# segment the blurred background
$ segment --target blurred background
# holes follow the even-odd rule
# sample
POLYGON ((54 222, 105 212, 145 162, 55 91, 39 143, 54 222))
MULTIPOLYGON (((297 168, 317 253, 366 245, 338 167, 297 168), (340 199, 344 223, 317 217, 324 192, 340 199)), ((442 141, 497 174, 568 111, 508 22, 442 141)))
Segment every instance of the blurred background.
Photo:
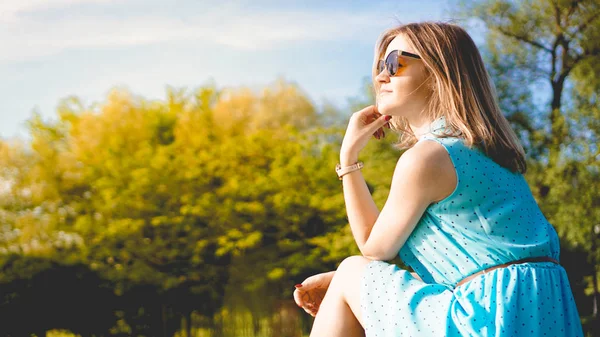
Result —
MULTIPOLYGON (((348 225, 341 186, 333 169, 350 114, 374 102, 370 77, 375 41, 384 29, 402 23, 425 20, 452 22, 465 27, 479 46, 498 93, 500 105, 526 148, 529 169, 525 176, 538 203, 561 237, 561 262, 567 270, 586 336, 600 336, 598 263, 600 256, 600 107, 600 5, 597 0, 457 1, 315 1, 1 0, 0 5, 0 191, 0 336, 203 336, 308 336, 313 319, 293 302, 294 285, 315 274, 336 269, 344 257, 360 254, 348 225)), ((387 197, 394 167, 401 153, 391 147, 397 136, 389 132, 383 141, 369 143, 359 157, 369 164, 362 170, 377 205, 381 208, 387 197)), ((391 261, 406 268, 398 257, 391 261)))

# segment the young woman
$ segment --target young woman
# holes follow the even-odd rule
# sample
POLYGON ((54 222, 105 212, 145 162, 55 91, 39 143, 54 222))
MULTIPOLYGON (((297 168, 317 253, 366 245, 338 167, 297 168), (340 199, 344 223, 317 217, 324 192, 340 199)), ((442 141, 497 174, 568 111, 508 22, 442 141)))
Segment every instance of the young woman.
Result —
POLYGON ((310 336, 583 336, 581 324, 566 272, 559 263, 559 239, 554 229, 541 212, 522 174, 527 170, 524 151, 511 127, 499 109, 493 87, 476 46, 465 30, 451 23, 423 22, 404 25, 385 31, 376 43, 373 81, 377 97, 377 106, 370 106, 352 115, 341 147, 340 164, 336 169, 341 177, 349 222, 353 235, 362 255, 346 258, 335 271, 309 277, 293 291, 296 302, 315 318, 310 336), (386 126, 401 134, 397 148, 407 149, 398 160, 392 179, 389 197, 380 213, 370 194, 357 162, 359 152, 373 135, 377 138, 383 137, 386 126), (416 272, 411 273, 387 262, 397 255, 416 272))

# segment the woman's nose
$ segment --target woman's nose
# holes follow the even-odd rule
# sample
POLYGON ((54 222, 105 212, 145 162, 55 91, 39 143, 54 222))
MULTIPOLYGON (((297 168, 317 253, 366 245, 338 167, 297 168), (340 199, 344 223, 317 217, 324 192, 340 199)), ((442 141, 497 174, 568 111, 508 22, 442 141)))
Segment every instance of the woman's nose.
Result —
POLYGON ((375 79, 380 82, 387 82, 389 81, 389 77, 387 73, 386 69, 384 69, 378 74, 377 75, 375 79))

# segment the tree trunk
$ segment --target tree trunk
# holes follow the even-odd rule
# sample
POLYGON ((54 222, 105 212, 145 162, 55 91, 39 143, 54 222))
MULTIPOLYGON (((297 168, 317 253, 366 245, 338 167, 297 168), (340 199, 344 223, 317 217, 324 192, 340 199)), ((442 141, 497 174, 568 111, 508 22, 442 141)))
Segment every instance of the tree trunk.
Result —
POLYGON ((186 336, 188 337, 192 337, 192 311, 188 311, 186 315, 186 336))
POLYGON ((564 84, 566 77, 561 75, 556 81, 551 80, 553 95, 550 114, 551 132, 549 142, 549 155, 548 162, 550 167, 554 167, 558 163, 560 152, 560 145, 564 142, 567 135, 567 129, 565 117, 561 113, 561 101, 564 84))
POLYGON ((600 319, 598 315, 598 305, 600 294, 598 283, 597 266, 598 262, 597 251, 597 235, 595 231, 595 226, 594 224, 593 232, 591 252, 592 256, 593 284, 594 293, 593 297, 592 330, 596 336, 600 331, 600 319))
POLYGON ((260 317, 259 313, 256 312, 252 312, 252 316, 253 330, 254 335, 257 336, 259 335, 261 327, 260 321, 260 317))
POLYGON ((163 337, 167 337, 167 320, 166 309, 164 304, 161 304, 161 315, 162 327, 162 331, 163 337))

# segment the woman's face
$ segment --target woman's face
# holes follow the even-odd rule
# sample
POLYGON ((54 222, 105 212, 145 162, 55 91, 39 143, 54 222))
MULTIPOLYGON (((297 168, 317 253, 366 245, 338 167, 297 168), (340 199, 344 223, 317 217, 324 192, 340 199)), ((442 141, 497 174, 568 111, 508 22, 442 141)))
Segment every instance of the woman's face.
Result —
MULTIPOLYGON (((422 60, 403 56, 399 56, 399 67, 395 76, 391 77, 385 69, 379 74, 375 78, 379 85, 379 93, 377 99, 377 106, 379 113, 386 115, 410 117, 415 116, 420 113, 425 106, 428 94, 427 85, 423 85, 426 77, 425 67, 422 60)), ((389 53, 394 50, 399 50, 417 54, 409 45, 403 35, 397 35, 390 43, 381 59, 385 60, 389 53)))

